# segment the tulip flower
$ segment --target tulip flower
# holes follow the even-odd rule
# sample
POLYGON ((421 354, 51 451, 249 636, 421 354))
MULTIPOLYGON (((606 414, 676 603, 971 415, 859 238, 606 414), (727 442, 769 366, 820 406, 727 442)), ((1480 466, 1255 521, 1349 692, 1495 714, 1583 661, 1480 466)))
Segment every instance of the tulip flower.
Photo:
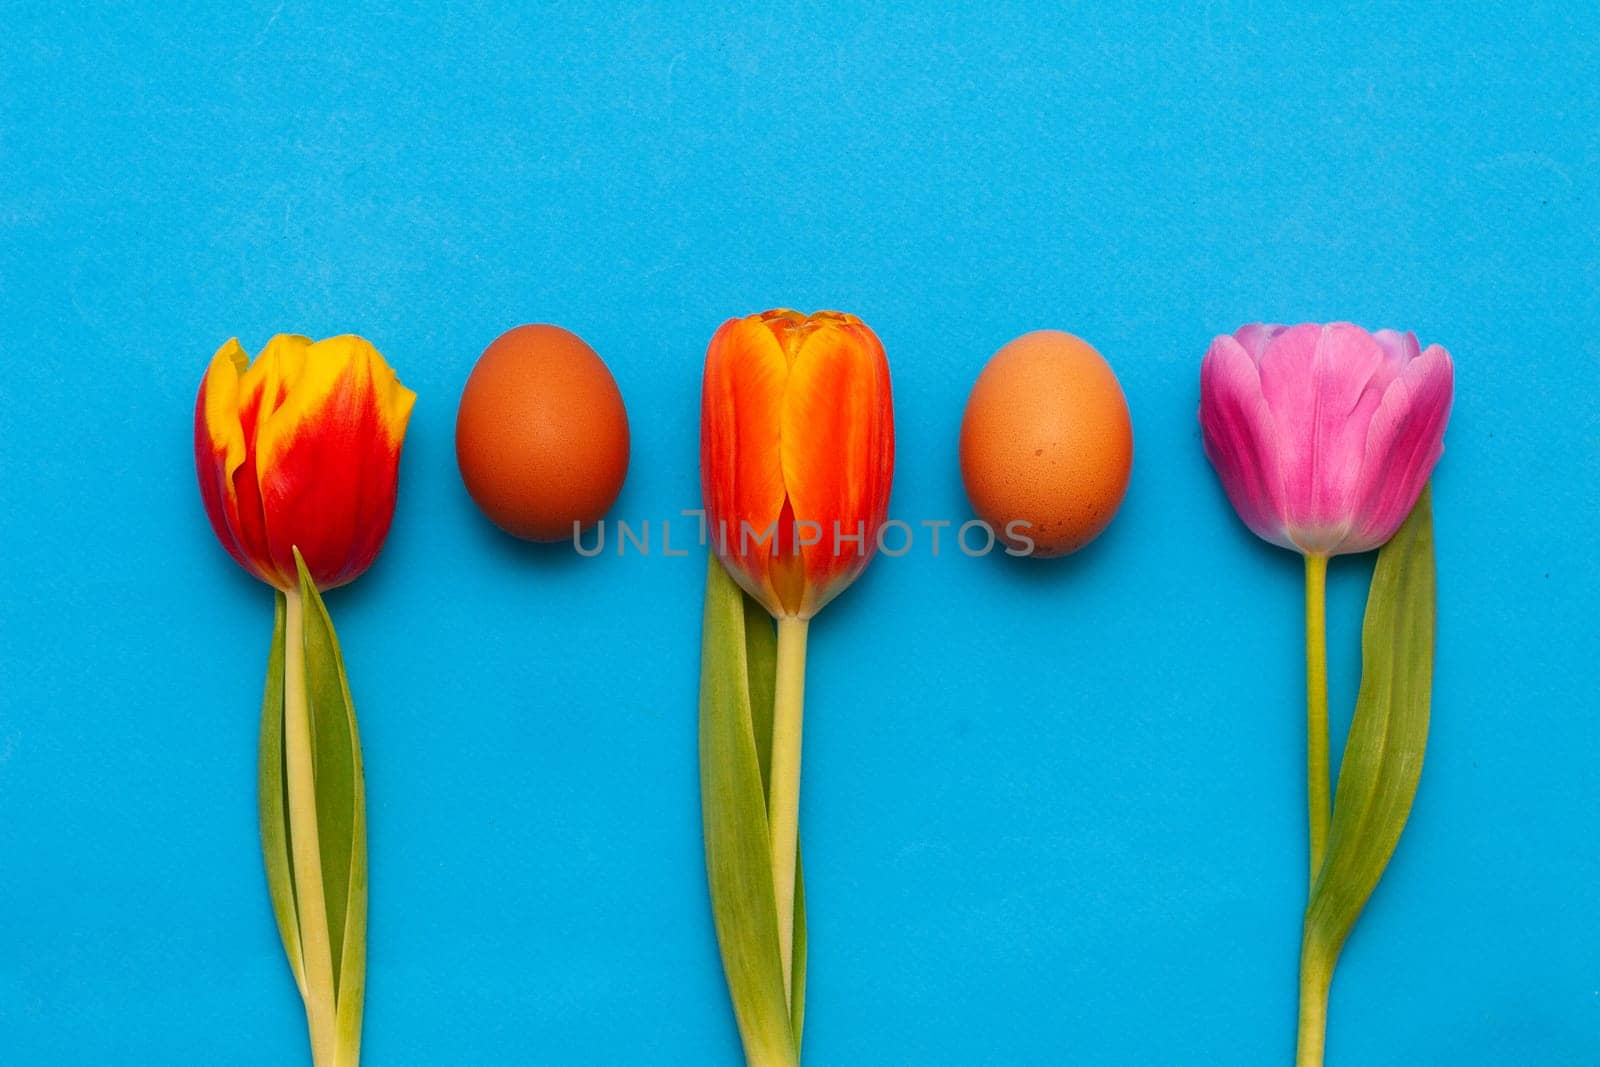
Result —
POLYGON ((253 363, 234 339, 217 351, 200 386, 195 415, 195 458, 202 500, 218 540, 241 567, 276 589, 276 620, 262 715, 258 803, 268 887, 283 944, 305 1007, 316 1067, 355 1067, 358 1061, 365 972, 366 863, 364 790, 358 734, 338 643, 320 592, 351 581, 371 565, 387 535, 395 504, 398 460, 414 397, 369 342, 348 335, 314 343, 304 336, 278 335, 253 363))
POLYGON ((319 589, 326 590, 349 582, 370 567, 387 535, 395 504, 399 452, 416 395, 403 386, 372 344, 355 336, 341 336, 314 343, 299 335, 277 335, 253 364, 236 339, 228 342, 216 353, 201 385, 196 407, 195 452, 202 498, 215 533, 229 554, 252 575, 286 592, 298 586, 292 549, 298 547, 319 589))
MULTIPOLYGON (((1200 418, 1204 447, 1235 510, 1254 533, 1271 543, 1300 552, 1305 560, 1309 827, 1313 914, 1326 897, 1364 901, 1371 882, 1358 893, 1329 882, 1331 868, 1349 871, 1329 858, 1330 821, 1339 823, 1330 782, 1325 621, 1326 570, 1328 557, 1383 547, 1408 520, 1420 527, 1428 521, 1425 488, 1439 456, 1453 396, 1453 365, 1447 351, 1436 344, 1422 351, 1414 334, 1337 324, 1250 325, 1214 340, 1202 363, 1200 418)), ((1426 582, 1413 577, 1404 561, 1379 570, 1384 586, 1416 590, 1404 613, 1376 599, 1376 577, 1367 620, 1403 618, 1417 631, 1425 618, 1429 642, 1426 672, 1411 663, 1412 683, 1420 685, 1423 731, 1431 666, 1432 587, 1431 523, 1408 539, 1402 560, 1427 571, 1426 582)), ((1303 957, 1302 1063, 1321 1063, 1322 1009, 1333 964, 1326 944, 1303 957)), ((1375 687, 1371 698, 1362 690, 1372 718, 1397 701, 1391 689, 1375 687)), ((1355 760, 1347 750, 1345 765, 1365 773, 1382 764, 1382 753, 1355 760)), ((1410 805, 1409 795, 1386 810, 1399 816, 1387 845, 1391 849, 1410 805)), ((1370 849, 1363 858, 1379 857, 1371 883, 1387 861, 1388 850, 1370 849)))
POLYGON ((1369 551, 1389 540, 1410 511, 1440 455, 1452 398, 1453 368, 1448 352, 1436 344, 1421 352, 1415 334, 1384 330, 1371 333, 1349 324, 1292 326, 1251 325, 1215 339, 1202 365, 1201 419, 1205 448, 1236 510, 1254 533, 1270 542, 1314 558, 1369 551))
MULTIPOLYGON (((804 315, 787 309, 725 322, 710 342, 703 381, 701 466, 707 524, 715 554, 728 575, 776 620, 775 662, 771 681, 748 678, 742 687, 771 692, 771 727, 755 730, 771 748, 762 765, 772 884, 782 993, 794 1016, 793 1052, 797 1053, 799 1016, 795 938, 799 780, 806 641, 809 620, 863 572, 877 547, 877 534, 886 517, 893 470, 893 420, 889 372, 884 350, 873 332, 855 317, 830 311, 804 315)), ((708 800, 706 846, 730 986, 751 967, 736 959, 722 917, 712 813, 708 800)), ((715 580, 708 595, 702 722, 707 723, 707 702, 725 657, 713 653, 712 619, 719 587, 715 580)), ((770 1049, 783 1045, 781 1037, 764 1046, 735 991, 736 1009, 751 1062, 786 1062, 770 1049)), ((736 672, 748 672, 744 642, 738 642, 736 672)), ((720 770, 707 764, 703 746, 703 781, 710 782, 720 770)))
POLYGON ((877 546, 876 533, 886 517, 893 470, 893 421, 888 366, 882 346, 870 329, 853 316, 824 311, 808 317, 785 309, 726 322, 711 340, 703 382, 701 467, 706 510, 721 560, 742 587, 776 618, 810 619, 864 570, 877 546))

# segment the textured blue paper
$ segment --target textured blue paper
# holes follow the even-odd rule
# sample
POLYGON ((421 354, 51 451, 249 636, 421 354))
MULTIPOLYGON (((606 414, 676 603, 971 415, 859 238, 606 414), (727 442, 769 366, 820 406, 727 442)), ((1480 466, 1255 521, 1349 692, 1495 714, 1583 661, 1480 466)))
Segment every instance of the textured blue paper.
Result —
MULTIPOLYGON (((1137 465, 1124 511, 1099 544, 1055 565, 917 551, 874 567, 812 627, 802 822, 812 914, 807 1053, 812 1064, 1280 1064, 1290 1057, 1305 857, 1299 561, 1254 540, 1231 514, 1199 449, 1197 364, 1211 336, 1251 320, 1341 319, 1413 329, 1455 353, 1458 399, 1437 479, 1440 645, 1428 763, 1409 830, 1344 956, 1331 996, 1330 1064, 1590 1064, 1600 1058, 1600 735, 1595 712, 1600 491, 1600 30, 1584 4, 1337 6, 1222 1, 1168 15, 1050 3, 901 13, 754 4, 741 11, 456 5, 451 13, 303 3, 122 5, 55 15, 55 5, 5 5, 0 84, 0 1060, 10 1063, 304 1063, 304 1021, 264 895, 254 812, 256 720, 272 603, 215 545, 197 499, 190 448, 193 393, 211 352, 234 334, 254 351, 275 331, 368 335, 418 393, 393 536, 374 571, 331 597, 363 726, 371 825, 371 955, 365 1050, 370 1064, 734 1063, 738 1052, 704 894, 694 733, 703 560, 539 550, 503 538, 473 511, 456 478, 451 431, 459 389, 482 346, 514 323, 551 320, 581 332, 611 364, 632 415, 634 462, 616 515, 653 524, 697 503, 698 385, 705 342, 723 318, 780 304, 847 308, 878 329, 893 365, 900 456, 892 512, 909 521, 968 518, 953 451, 963 398, 988 354, 1020 331, 1061 326, 1097 344, 1121 375, 1136 423, 1137 465)), ((1357 686, 1359 616, 1370 559, 1333 566, 1330 616, 1335 728, 1342 733, 1357 686)))

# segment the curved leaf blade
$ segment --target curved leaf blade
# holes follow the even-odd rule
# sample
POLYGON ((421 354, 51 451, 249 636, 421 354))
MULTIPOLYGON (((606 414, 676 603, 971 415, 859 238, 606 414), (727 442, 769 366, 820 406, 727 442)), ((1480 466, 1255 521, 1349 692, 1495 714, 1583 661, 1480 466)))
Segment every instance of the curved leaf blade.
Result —
MULTIPOLYGON (((708 881, 715 924, 730 995, 748 1062, 759 1064, 797 1064, 797 1048, 785 995, 779 944, 762 768, 753 709, 745 595, 712 555, 708 567, 702 650, 699 738, 703 824, 708 881)), ((767 737, 770 745, 770 696, 767 700, 767 737)))
POLYGON ((336 1024, 341 1064, 358 1062, 365 984, 367 904, 366 826, 364 779, 357 722, 338 639, 324 601, 305 574, 301 586, 307 592, 305 617, 306 677, 316 759, 318 827, 335 980, 336 1024))
POLYGON ((354 715, 337 638, 323 600, 302 564, 300 577, 304 608, 303 638, 307 708, 311 722, 318 840, 336 998, 341 992, 352 884, 358 859, 364 868, 364 858, 357 855, 357 823, 364 821, 363 790, 354 715))
POLYGON ((1425 488, 1405 523, 1377 557, 1363 625, 1362 682, 1338 780, 1324 863, 1312 891, 1306 914, 1306 944, 1331 966, 1390 860, 1409 815, 1421 773, 1429 723, 1436 618, 1436 583, 1430 489, 1425 488))
POLYGON ((275 622, 266 678, 259 738, 258 777, 258 807, 261 841, 270 900, 284 949, 301 995, 306 994, 292 869, 284 767, 284 676, 286 604, 282 592, 275 595, 275 622))
POLYGON ((801 856, 796 854, 796 880, 794 910, 793 955, 791 972, 792 980, 792 1000, 791 1019, 797 1054, 801 1045, 804 1019, 806 969, 807 958, 806 921, 803 868, 801 856))
MULTIPOLYGON (((772 619, 760 602, 744 594, 744 617, 747 670, 753 728, 761 774, 763 806, 770 790, 770 764, 776 681, 776 628, 772 619)), ((791 982, 793 1002, 791 1014, 796 1047, 800 1045, 803 1026, 806 956, 804 883, 801 857, 797 855, 791 982)))
POLYGON ((776 682, 776 626, 764 606, 741 591, 746 662, 745 667, 753 733, 757 750, 765 809, 765 793, 770 783, 770 765, 776 682))

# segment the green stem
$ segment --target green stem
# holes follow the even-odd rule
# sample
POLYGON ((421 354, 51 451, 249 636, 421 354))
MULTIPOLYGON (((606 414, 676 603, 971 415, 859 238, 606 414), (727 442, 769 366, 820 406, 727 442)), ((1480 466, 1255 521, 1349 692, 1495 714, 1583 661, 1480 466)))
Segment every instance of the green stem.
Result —
POLYGON ((1310 853, 1310 881, 1314 884, 1322 865, 1331 811, 1331 781, 1329 743, 1325 619, 1325 589, 1327 557, 1313 554, 1305 557, 1306 599, 1305 603, 1306 653, 1308 798, 1310 853))
POLYGON ((778 620, 774 704, 768 810, 781 965, 787 1002, 792 1006, 792 973, 799 793, 806 647, 808 621, 787 616, 778 620))
POLYGON ((1307 939, 1302 948, 1299 1012, 1296 1067, 1322 1067, 1324 1056, 1327 1004, 1331 978, 1331 967, 1321 952, 1307 939))
POLYGON ((322 874, 317 817, 312 732, 305 676, 305 645, 302 596, 298 589, 286 592, 284 682, 285 764, 293 869, 305 982, 304 999, 315 1066, 330 1067, 337 1062, 337 1039, 331 946, 322 874))

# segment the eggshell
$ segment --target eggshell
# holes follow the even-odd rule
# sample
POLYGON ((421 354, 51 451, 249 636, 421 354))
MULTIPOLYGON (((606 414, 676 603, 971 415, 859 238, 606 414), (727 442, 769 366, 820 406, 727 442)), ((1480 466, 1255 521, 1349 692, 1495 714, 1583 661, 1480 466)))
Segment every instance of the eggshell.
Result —
POLYGON ((998 539, 1019 550, 1028 548, 1023 538, 1007 535, 1007 525, 1018 520, 1031 524, 1017 531, 1033 542, 1032 556, 1051 557, 1074 552, 1096 538, 1112 520, 1128 488, 1133 450, 1131 422, 1125 397, 1110 366, 1092 346, 1065 331, 1043 330, 1021 336, 999 349, 982 371, 970 395, 960 429, 960 462, 963 481, 974 511, 993 528, 998 539))
POLYGON ((573 537, 575 521, 583 528, 597 522, 615 502, 627 474, 630 444, 628 422, 622 396, 611 373, 595 351, 575 334, 554 325, 521 325, 501 335, 484 352, 467 380, 458 410, 456 440, 458 464, 465 487, 477 506, 498 526, 517 537, 537 541, 557 541, 573 537))

